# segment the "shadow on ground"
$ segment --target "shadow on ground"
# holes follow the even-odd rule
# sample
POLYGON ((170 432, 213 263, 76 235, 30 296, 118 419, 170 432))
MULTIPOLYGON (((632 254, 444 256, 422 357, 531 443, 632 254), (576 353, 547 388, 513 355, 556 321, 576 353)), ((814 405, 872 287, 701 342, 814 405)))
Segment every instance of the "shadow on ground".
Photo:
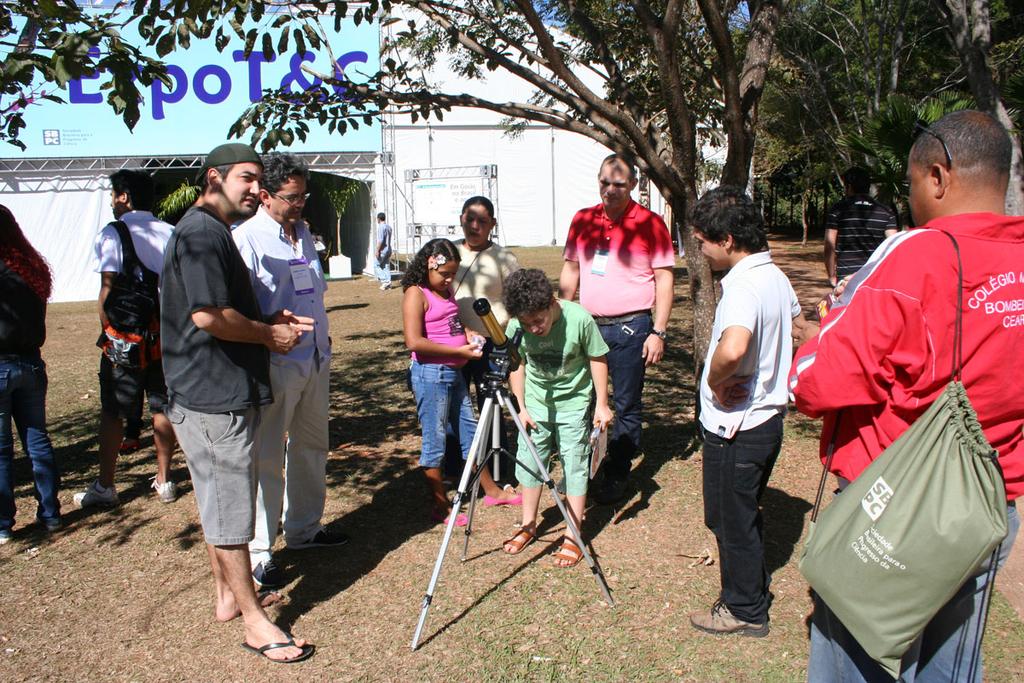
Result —
POLYGON ((384 464, 370 501, 327 525, 327 530, 350 534, 351 542, 339 548, 326 548, 297 551, 285 550, 275 553, 275 560, 283 566, 288 575, 300 577, 289 591, 289 602, 280 608, 277 623, 287 630, 306 612, 329 600, 369 573, 389 554, 411 538, 432 528, 435 524, 423 512, 421 506, 409 505, 409 499, 418 496, 423 489, 422 476, 418 471, 408 469, 408 460, 395 458, 384 464))

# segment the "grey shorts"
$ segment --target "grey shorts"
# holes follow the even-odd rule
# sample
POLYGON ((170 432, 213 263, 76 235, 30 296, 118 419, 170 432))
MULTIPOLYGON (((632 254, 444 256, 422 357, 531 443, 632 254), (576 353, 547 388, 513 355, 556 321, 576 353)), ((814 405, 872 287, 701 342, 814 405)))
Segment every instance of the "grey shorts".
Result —
POLYGON ((172 402, 165 412, 172 425, 188 463, 206 543, 217 546, 245 545, 254 538, 257 482, 256 457, 258 442, 259 408, 251 408, 247 410, 222 413, 204 413, 193 411, 172 402))

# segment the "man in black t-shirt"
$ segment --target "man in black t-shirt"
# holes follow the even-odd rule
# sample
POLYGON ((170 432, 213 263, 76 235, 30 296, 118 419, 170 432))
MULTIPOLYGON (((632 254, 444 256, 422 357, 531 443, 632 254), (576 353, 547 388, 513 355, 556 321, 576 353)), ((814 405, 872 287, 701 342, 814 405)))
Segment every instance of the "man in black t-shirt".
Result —
POLYGON ((200 175, 202 194, 177 225, 165 251, 161 297, 162 348, 169 403, 166 412, 187 459, 216 585, 215 617, 221 622, 243 616, 246 649, 277 662, 295 662, 312 656, 315 647, 284 632, 269 620, 262 607, 280 597, 275 594, 258 596, 253 583, 247 543, 254 537, 256 480, 255 461, 260 406, 272 402, 268 350, 287 354, 304 332, 312 330, 312 321, 281 310, 263 322, 245 265, 231 237, 229 225, 252 216, 259 205, 259 185, 262 174, 262 161, 251 147, 233 142, 211 150, 200 175))
POLYGON ((842 174, 846 197, 831 207, 827 216, 824 259, 829 282, 833 287, 841 280, 860 269, 879 245, 888 237, 896 233, 898 228, 894 211, 873 199, 869 194, 871 181, 868 172, 861 168, 852 167, 842 174))

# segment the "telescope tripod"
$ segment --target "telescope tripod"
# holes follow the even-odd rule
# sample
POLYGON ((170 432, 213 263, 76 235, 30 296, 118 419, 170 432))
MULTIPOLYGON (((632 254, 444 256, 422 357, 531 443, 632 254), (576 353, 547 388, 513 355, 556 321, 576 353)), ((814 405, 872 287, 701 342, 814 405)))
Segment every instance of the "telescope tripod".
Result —
POLYGON ((470 453, 466 460, 458 488, 453 500, 442 542, 427 589, 422 602, 418 623, 411 643, 412 651, 417 649, 441 571, 444 558, 451 540, 459 510, 466 495, 470 492, 470 501, 462 553, 462 561, 466 560, 478 493, 478 481, 481 471, 496 454, 500 452, 500 411, 503 407, 512 418, 530 453, 536 472, 520 459, 521 453, 514 460, 529 471, 547 487, 564 520, 568 531, 590 568, 604 599, 610 607, 614 605, 606 580, 600 567, 583 541, 579 528, 568 512, 545 464, 520 419, 513 399, 503 385, 503 376, 499 375, 488 375, 484 392, 485 400, 481 409, 470 453), (492 438, 490 449, 487 445, 488 433, 492 438))

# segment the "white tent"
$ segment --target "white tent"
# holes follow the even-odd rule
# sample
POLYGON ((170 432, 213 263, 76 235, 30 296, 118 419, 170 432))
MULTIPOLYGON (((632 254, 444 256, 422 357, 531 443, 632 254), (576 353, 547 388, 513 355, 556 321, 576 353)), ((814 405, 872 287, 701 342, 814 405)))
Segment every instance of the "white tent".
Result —
MULTIPOLYGON (((99 290, 99 276, 94 273, 93 241, 98 229, 114 218, 110 207, 109 182, 105 193, 100 182, 107 179, 92 170, 58 170, 35 172, 26 161, 17 170, 0 172, 0 202, 10 209, 29 240, 48 261, 54 274, 53 301, 74 301, 95 298, 99 290)), ((48 165, 40 160, 39 167, 48 165)))

